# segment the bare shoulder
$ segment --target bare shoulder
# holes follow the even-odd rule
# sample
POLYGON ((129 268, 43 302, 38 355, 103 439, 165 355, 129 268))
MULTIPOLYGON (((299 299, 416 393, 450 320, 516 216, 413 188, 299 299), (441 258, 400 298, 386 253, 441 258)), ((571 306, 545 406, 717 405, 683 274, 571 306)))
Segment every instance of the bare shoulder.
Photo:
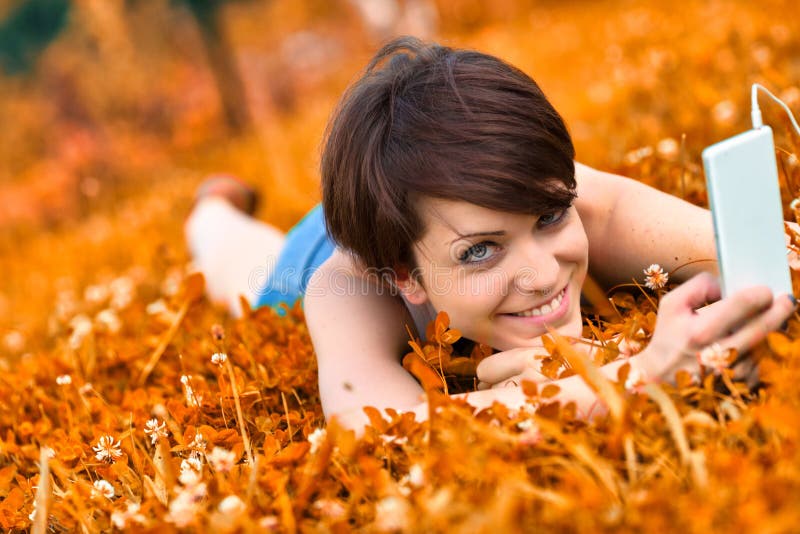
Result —
POLYGON ((306 298, 313 297, 317 290, 324 290, 329 288, 336 284, 346 280, 355 278, 360 276, 362 271, 353 257, 339 248, 335 248, 331 256, 320 265, 311 277, 306 292, 306 298))
POLYGON ((608 220, 614 207, 620 192, 620 187, 626 179, 614 174, 601 171, 580 163, 575 162, 575 174, 577 185, 577 196, 575 202, 575 206, 587 231, 591 232, 599 226, 604 226, 608 220))
POLYGON ((618 175, 593 168, 587 165, 575 162, 575 173, 578 189, 578 198, 584 201, 586 201, 598 195, 602 195, 614 190, 620 183, 629 180, 626 178, 618 175))

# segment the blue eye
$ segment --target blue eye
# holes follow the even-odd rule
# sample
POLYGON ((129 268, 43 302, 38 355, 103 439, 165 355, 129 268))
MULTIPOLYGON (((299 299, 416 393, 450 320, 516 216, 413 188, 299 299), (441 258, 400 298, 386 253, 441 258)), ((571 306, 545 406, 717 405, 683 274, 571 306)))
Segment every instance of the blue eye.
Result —
POLYGON ((485 242, 481 242, 470 247, 459 255, 458 258, 459 262, 464 263, 474 263, 482 261, 489 257, 490 257, 489 250, 490 243, 485 242))
POLYGON ((560 222, 565 218, 568 212, 568 208, 544 214, 540 216, 537 222, 538 226, 544 227, 551 226, 560 222))

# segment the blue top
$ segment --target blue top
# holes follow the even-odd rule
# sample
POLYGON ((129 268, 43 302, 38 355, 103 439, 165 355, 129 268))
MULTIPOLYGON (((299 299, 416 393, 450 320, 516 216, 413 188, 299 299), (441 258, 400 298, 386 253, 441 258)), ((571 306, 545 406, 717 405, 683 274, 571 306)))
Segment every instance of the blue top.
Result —
POLYGON ((319 203, 308 213, 287 233, 285 242, 275 266, 264 288, 259 291, 255 307, 272 306, 281 316, 286 312, 278 306, 282 301, 291 307, 297 300, 302 299, 312 274, 334 253, 335 245, 327 233, 322 208, 319 203))

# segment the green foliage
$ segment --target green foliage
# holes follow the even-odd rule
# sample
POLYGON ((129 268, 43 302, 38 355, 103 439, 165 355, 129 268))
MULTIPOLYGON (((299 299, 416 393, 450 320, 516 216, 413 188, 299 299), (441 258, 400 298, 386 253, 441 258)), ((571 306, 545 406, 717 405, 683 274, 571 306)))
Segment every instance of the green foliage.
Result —
POLYGON ((0 23, 0 65, 7 74, 14 74, 27 71, 32 67, 38 56, 56 37, 65 25, 70 6, 69 0, 27 0, 15 8, 5 20, 0 23))

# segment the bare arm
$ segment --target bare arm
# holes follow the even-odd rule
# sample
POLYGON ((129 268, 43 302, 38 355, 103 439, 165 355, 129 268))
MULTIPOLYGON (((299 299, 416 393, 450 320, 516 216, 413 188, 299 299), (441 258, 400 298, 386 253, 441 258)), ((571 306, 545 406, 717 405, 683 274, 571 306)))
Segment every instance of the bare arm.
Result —
POLYGON ((315 272, 309 283, 304 300, 305 314, 318 362, 320 395, 326 418, 335 414, 345 417, 344 423, 351 427, 366 419, 361 411, 364 406, 391 407, 398 409, 409 408, 420 402, 422 390, 413 377, 402 368, 400 356, 407 347, 408 335, 404 326, 414 324, 401 300, 382 291, 373 283, 366 283, 349 257, 338 250, 315 272))
POLYGON ((710 212, 632 179, 596 170, 576 163, 576 176, 578 183, 578 195, 576 207, 583 220, 589 243, 589 264, 592 275, 603 285, 608 286, 642 278, 642 270, 652 263, 658 263, 667 271, 696 260, 713 260, 695 263, 681 269, 676 275, 678 280, 684 280, 702 271, 717 273, 713 226, 710 212))

